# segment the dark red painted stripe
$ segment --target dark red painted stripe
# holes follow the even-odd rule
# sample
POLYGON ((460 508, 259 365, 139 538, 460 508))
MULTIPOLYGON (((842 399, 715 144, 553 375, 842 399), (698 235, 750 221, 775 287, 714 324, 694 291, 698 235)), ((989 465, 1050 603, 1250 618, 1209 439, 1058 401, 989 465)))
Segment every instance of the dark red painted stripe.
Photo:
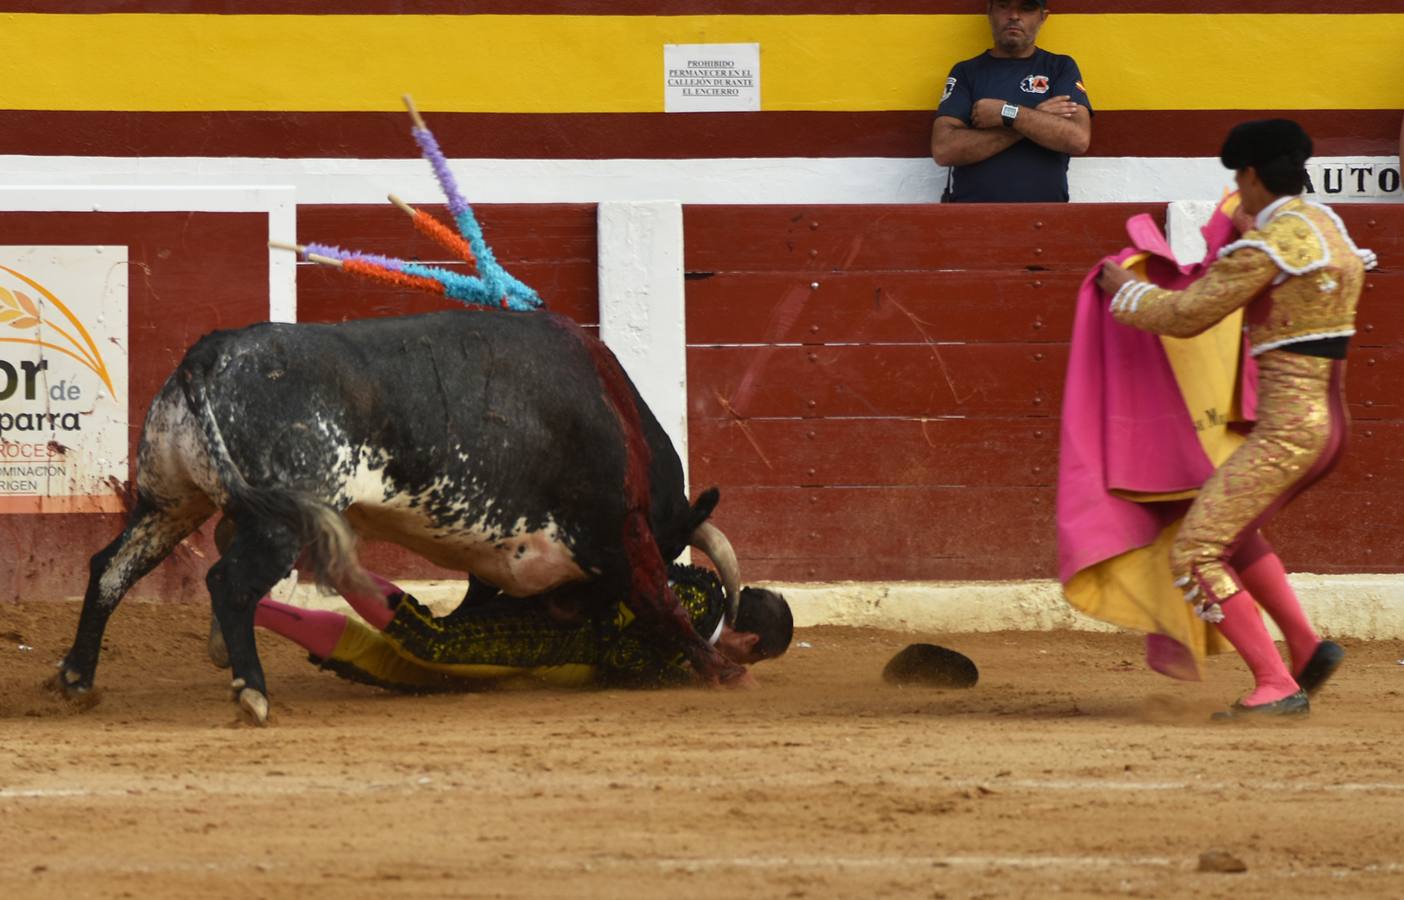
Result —
MULTIPOLYGON (((428 122, 451 157, 472 158, 606 159, 610 158, 923 157, 929 154, 930 110, 872 112, 783 112, 668 114, 505 114, 435 113, 428 122)), ((402 158, 417 156, 401 112, 148 112, 0 110, 0 155, 402 158)), ((1094 118, 1091 156, 1216 157, 1222 137, 1233 124, 1253 117, 1286 116, 1300 120, 1315 139, 1318 155, 1396 155, 1401 113, 1391 110, 1180 110, 1172 111, 1105 111, 1094 118)))
MULTIPOLYGON (((970 14, 982 12, 985 6, 977 0, 671 0, 665 4, 654 0, 461 0, 261 0, 66 0, 57 11, 55 0, 0 0, 0 12, 90 14, 121 13, 281 14, 325 15, 330 14, 390 15, 414 14, 577 15, 779 15, 970 14)), ((1055 13, 1098 14, 1107 12, 1173 14, 1220 13, 1265 14, 1343 14, 1404 12, 1404 0, 1337 0, 1329 5, 1316 0, 1123 0, 1110 9, 1103 0, 1051 0, 1050 9, 1055 13)))

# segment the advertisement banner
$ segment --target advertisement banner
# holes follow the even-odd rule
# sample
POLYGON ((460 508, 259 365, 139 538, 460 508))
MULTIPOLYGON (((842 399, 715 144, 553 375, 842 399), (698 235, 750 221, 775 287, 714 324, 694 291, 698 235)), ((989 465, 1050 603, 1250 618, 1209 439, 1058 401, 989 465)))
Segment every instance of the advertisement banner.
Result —
POLYGON ((0 513, 121 512, 123 507, 119 492, 128 475, 128 259, 126 246, 0 246, 0 513))

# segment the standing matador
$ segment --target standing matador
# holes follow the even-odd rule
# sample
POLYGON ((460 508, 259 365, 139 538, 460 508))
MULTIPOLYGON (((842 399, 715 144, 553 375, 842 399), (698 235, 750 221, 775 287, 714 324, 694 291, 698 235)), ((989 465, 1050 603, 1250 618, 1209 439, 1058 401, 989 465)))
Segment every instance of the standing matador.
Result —
POLYGON ((1297 122, 1277 119, 1242 123, 1231 131, 1221 149, 1221 162, 1235 172, 1246 220, 1241 239, 1226 246, 1203 276, 1181 292, 1160 289, 1112 263, 1104 265, 1097 284, 1112 297, 1111 310, 1117 321, 1158 334, 1186 338, 1197 334, 1244 306, 1246 329, 1259 372, 1257 420, 1249 438, 1202 486, 1171 548, 1171 571, 1198 614, 1216 625, 1252 670, 1257 687, 1223 715, 1308 713, 1309 697, 1338 668, 1344 653, 1334 642, 1320 640, 1286 579, 1285 570, 1259 530, 1279 509, 1335 466, 1342 452, 1349 423, 1343 395, 1344 361, 1366 270, 1374 266, 1374 254, 1356 248, 1338 217, 1325 206, 1302 199, 1312 142, 1297 122), (1292 662, 1291 672, 1283 663, 1258 612, 1258 604, 1270 614, 1288 640, 1292 662))

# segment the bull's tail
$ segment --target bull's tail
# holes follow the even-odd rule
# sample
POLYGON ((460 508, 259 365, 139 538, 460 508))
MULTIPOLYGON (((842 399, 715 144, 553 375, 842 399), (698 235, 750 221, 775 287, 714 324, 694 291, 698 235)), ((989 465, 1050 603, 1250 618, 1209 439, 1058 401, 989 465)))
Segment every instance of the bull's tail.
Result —
POLYGON ((190 409, 202 431, 217 475, 229 498, 226 510, 237 523, 239 519, 270 519, 285 525, 296 534, 314 568, 319 584, 335 590, 375 590, 355 555, 355 534, 340 512, 328 503, 306 492, 283 488, 261 488, 249 484, 230 454, 208 395, 206 372, 186 358, 178 370, 179 382, 190 409))

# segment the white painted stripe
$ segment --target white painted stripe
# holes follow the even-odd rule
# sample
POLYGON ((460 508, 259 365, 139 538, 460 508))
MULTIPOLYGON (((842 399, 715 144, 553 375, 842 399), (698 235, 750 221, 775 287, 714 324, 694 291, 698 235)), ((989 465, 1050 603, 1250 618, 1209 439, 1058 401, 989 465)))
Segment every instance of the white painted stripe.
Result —
MULTIPOLYGON (((946 173, 928 158, 853 158, 610 159, 606 160, 453 159, 450 163, 468 200, 473 203, 523 203, 675 200, 682 203, 785 204, 812 203, 932 203, 939 199, 946 173)), ((56 184, 243 185, 292 185, 302 204, 383 203, 392 191, 412 204, 441 203, 443 197, 428 167, 421 159, 292 159, 173 157, 38 157, 0 155, 0 185, 56 184)), ((1158 202, 1182 200, 1216 200, 1233 185, 1231 175, 1216 158, 1091 157, 1072 160, 1069 175, 1071 198, 1077 202, 1158 202)), ((1397 157, 1329 157, 1312 161, 1316 165, 1398 170, 1397 157)), ((1317 198, 1331 203, 1401 197, 1401 192, 1356 194, 1357 179, 1347 179, 1339 194, 1322 194, 1317 198)))
MULTIPOLYGON (((38 184, 32 179, 11 185, 0 156, 0 211, 54 211, 159 212, 163 211, 260 212, 268 216, 268 239, 292 242, 296 235, 296 189, 289 185, 247 184, 213 185, 206 183, 177 185, 164 178, 145 179, 146 183, 134 184, 129 180, 106 184, 107 179, 96 179, 90 183, 77 183, 67 176, 48 184, 38 184)), ((296 321, 295 257, 287 251, 268 249, 269 320, 274 321, 296 321)))
MULTIPOLYGON (((684 461, 687 457, 687 384, 682 205, 674 200, 631 203, 604 202, 597 209, 598 276, 601 337, 617 357, 684 461)), ((684 466, 685 491, 688 467, 684 466)))

